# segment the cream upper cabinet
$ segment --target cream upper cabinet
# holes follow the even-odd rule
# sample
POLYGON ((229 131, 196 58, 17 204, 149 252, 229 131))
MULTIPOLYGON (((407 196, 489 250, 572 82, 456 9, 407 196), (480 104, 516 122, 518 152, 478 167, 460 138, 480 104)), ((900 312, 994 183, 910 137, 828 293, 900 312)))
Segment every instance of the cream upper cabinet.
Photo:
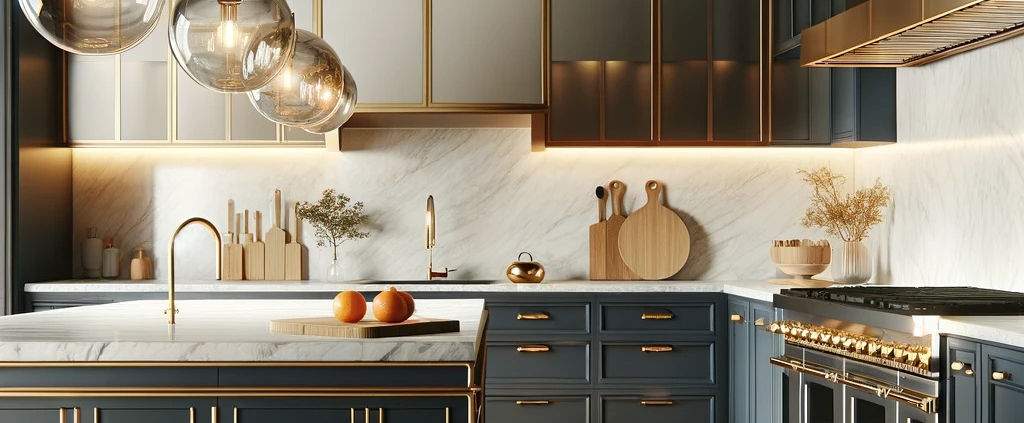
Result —
POLYGON ((425 104, 425 0, 323 0, 323 37, 337 52, 342 62, 351 73, 358 86, 358 104, 360 109, 385 104, 408 106, 425 104))
POLYGON ((431 102, 443 104, 451 103, 474 104, 542 104, 543 45, 544 5, 543 0, 432 0, 431 21, 431 102))

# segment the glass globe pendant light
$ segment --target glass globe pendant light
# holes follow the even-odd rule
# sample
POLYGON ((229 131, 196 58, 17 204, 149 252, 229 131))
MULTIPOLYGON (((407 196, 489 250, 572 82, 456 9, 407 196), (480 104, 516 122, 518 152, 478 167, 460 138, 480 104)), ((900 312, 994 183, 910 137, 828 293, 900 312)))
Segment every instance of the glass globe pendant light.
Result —
POLYGON ((51 43, 68 52, 84 55, 95 55, 114 54, 128 50, 143 41, 153 30, 160 21, 161 13, 166 5, 165 0, 19 0, 23 13, 32 26, 51 43))
POLYGON ((353 115, 357 101, 357 89, 356 84, 350 72, 343 65, 344 77, 344 88, 337 108, 334 114, 329 117, 325 120, 316 124, 302 127, 305 131, 318 134, 328 132, 340 128, 353 115))
MULTIPOLYGON (((260 89, 248 92, 249 100, 261 114, 272 121, 286 125, 305 129, 312 126, 320 126, 337 116, 347 101, 354 103, 355 84, 333 49, 322 38, 311 32, 299 29, 297 33, 295 50, 290 61, 271 83, 260 89)), ((328 130, 339 128, 343 121, 328 130)))
POLYGON ((175 8, 169 30, 170 45, 174 58, 185 72, 200 85, 218 92, 244 92, 257 89, 267 84, 284 68, 294 49, 295 39, 295 27, 292 13, 285 0, 182 0, 175 8))

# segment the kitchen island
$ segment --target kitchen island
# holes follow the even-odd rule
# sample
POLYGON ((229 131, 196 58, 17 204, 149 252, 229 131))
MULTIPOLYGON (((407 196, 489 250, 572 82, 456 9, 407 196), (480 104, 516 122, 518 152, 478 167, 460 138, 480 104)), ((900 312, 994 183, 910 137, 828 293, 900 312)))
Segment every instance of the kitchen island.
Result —
POLYGON ((0 421, 117 423, 208 422, 267 423, 292 420, 306 422, 374 421, 387 422, 476 422, 481 396, 482 343, 486 321, 482 300, 417 300, 417 316, 459 320, 461 332, 381 339, 348 339, 270 333, 270 319, 331 316, 331 300, 188 300, 176 302, 180 311, 173 326, 166 324, 165 301, 133 301, 0 317, 0 421))

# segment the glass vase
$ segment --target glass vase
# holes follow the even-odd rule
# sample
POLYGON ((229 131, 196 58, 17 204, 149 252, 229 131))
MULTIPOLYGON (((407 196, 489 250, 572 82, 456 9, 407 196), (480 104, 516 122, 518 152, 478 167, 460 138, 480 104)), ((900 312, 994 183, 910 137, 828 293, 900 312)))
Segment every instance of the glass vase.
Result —
POLYGON ((835 282, 845 284, 859 284, 867 282, 872 277, 872 265, 869 251, 866 246, 862 241, 847 241, 843 243, 840 249, 833 251, 832 266, 832 271, 835 282))
POLYGON ((338 259, 333 259, 330 263, 326 270, 324 281, 327 282, 340 282, 344 280, 343 268, 338 259))

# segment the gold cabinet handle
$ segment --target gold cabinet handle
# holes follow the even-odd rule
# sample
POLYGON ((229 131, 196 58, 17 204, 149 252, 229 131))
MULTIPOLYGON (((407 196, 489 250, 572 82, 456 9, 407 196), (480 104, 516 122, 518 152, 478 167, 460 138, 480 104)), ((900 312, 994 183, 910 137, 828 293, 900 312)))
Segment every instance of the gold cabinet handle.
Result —
POLYGON ((744 317, 742 315, 738 314, 731 314, 730 319, 731 321, 739 323, 744 323, 745 321, 744 317))
POLYGON ((515 405, 545 405, 550 404, 550 401, 546 400, 517 400, 515 405))
POLYGON ((955 361, 950 364, 950 366, 951 370, 958 371, 971 368, 971 364, 965 363, 961 361, 955 361))
POLYGON ((1000 372, 993 372, 992 375, 992 379, 995 380, 1010 380, 1012 375, 1008 372, 1004 371, 1000 372))
MULTIPOLYGON (((68 408, 60 407, 59 410, 59 423, 68 423, 67 414, 68 408)), ((80 423, 80 407, 74 407, 70 409, 73 411, 72 423, 80 423)))
POLYGON ((641 320, 668 320, 674 318, 674 316, 671 312, 666 310, 666 311, 656 313, 654 312, 649 313, 644 311, 641 316, 641 320))
POLYGON ((551 317, 548 313, 544 312, 532 312, 528 313, 521 313, 517 314, 517 320, 547 320, 551 317))
POLYGON ((517 352, 548 352, 550 349, 550 347, 546 345, 521 345, 516 348, 517 352))
POLYGON ((755 320, 754 325, 758 327, 762 327, 766 325, 766 321, 765 318, 762 317, 755 320))
POLYGON ((673 350, 673 346, 642 346, 641 348, 642 352, 669 352, 673 350))
POLYGON ((668 405, 673 405, 674 403, 673 401, 669 400, 642 400, 639 402, 643 405, 647 406, 668 405))

